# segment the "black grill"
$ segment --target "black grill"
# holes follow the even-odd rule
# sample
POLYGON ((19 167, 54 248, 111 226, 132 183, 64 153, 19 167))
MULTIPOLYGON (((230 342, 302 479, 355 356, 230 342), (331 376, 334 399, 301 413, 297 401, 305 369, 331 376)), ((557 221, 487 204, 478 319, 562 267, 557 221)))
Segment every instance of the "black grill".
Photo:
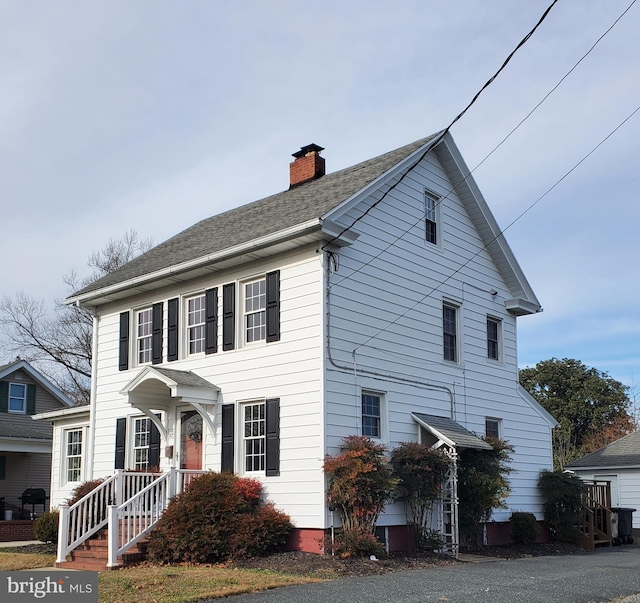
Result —
POLYGON ((28 488, 23 492, 21 497, 18 497, 22 504, 21 514, 24 519, 25 515, 24 509, 25 505, 31 505, 31 519, 35 518, 35 507, 42 504, 42 511, 45 511, 47 497, 44 488, 28 488))

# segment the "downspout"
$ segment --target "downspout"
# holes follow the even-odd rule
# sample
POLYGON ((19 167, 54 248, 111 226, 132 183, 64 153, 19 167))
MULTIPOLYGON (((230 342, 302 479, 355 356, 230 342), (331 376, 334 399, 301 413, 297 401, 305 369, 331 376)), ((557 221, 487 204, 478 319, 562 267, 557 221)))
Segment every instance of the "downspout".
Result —
MULTIPOLYGON (((450 409, 451 419, 455 421, 455 399, 454 392, 449 387, 430 383, 422 380, 412 379, 396 375, 384 373, 357 367, 356 362, 356 350, 354 349, 352 353, 354 359, 353 363, 353 367, 338 364, 334 360, 331 353, 331 328, 330 269, 331 263, 329 260, 326 265, 326 281, 325 285, 326 295, 326 317, 327 357, 331 365, 340 372, 356 375, 366 375, 381 379, 390 380, 433 391, 443 391, 448 394, 450 402, 450 409)), ((328 256, 332 255, 332 252, 327 252, 328 256)))

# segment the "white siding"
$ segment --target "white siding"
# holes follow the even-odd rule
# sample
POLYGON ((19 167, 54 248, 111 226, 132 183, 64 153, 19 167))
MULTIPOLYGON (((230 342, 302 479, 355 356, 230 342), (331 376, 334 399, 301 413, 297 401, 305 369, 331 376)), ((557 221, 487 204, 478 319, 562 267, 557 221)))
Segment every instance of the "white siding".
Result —
MULTIPOLYGON (((480 238, 436 158, 430 153, 413 171, 353 228, 360 236, 354 245, 339 250, 339 270, 330 275, 331 357, 343 370, 327 364, 327 451, 335 454, 343 436, 361 433, 360 393, 364 389, 384 392, 386 400, 387 444, 391 449, 403 441, 418 440, 418 428, 409 415, 413 411, 451 417, 470 430, 483 436, 486 416, 501 418, 502 435, 515 447, 511 477, 512 493, 507 502, 509 508, 541 514, 536 482, 540 469, 551 467, 549 424, 517 394, 516 318, 505 310, 504 301, 512 296, 487 252, 483 250, 480 238), (443 361, 442 306, 445 300, 457 305, 459 363, 443 361), (438 246, 425 242, 423 193, 425 187, 441 195, 438 246), (486 316, 501 319, 501 360, 487 359, 486 316), (451 391, 456 399, 453 410, 447 392, 430 388, 428 384, 451 391)), ((339 221, 347 225, 363 213, 363 208, 381 197, 379 192, 354 209, 348 209, 339 221)), ((379 523, 390 525, 404 521, 404 511, 398 506, 391 506, 379 523)), ((494 513, 496 520, 508 519, 509 510, 494 513)))
MULTIPOLYGON (((216 431, 214 438, 204 426, 205 468, 220 470, 221 405, 270 398, 280 398, 280 476, 260 478, 265 484, 268 498, 289 514, 296 525, 302 527, 323 527, 324 479, 321 467, 323 462, 322 421, 322 282, 319 256, 315 247, 281 256, 266 262, 256 262, 248 268, 189 283, 188 295, 219 286, 220 317, 222 313, 222 284, 241 281, 276 269, 280 269, 281 339, 277 342, 242 345, 241 308, 236 313, 236 350, 222 351, 222 328, 219 322, 219 351, 215 354, 184 357, 185 340, 181 341, 181 360, 157 366, 193 372, 219 387, 221 391, 213 415, 216 431)), ((177 288, 157 291, 153 297, 139 297, 132 301, 102 309, 100 313, 99 346, 97 365, 95 448, 94 477, 110 474, 114 467, 114 443, 116 418, 138 413, 127 406, 120 392, 140 371, 135 367, 121 373, 118 369, 119 313, 133 307, 139 307, 180 296, 186 290, 177 288)), ((179 446, 173 406, 168 415, 169 443, 177 453, 179 446)), ((241 471, 240 450, 236 445, 236 468, 241 471)), ((238 444, 240 415, 236 413, 236 440, 238 444)), ((164 441, 161 446, 161 463, 166 467, 170 461, 163 457, 164 441)), ((186 319, 181 311, 180 330, 184 330, 186 319)), ((241 288, 236 288, 237 308, 241 299, 241 288)), ((167 307, 165 302, 165 325, 167 318, 167 307)))

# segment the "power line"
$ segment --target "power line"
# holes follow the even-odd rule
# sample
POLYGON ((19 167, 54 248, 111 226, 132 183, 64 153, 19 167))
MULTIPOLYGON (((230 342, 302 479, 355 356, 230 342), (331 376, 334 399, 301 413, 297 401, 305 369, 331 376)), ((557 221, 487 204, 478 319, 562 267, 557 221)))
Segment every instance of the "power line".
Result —
POLYGON ((365 345, 370 341, 374 339, 412 311, 469 264, 492 243, 501 236, 545 197, 563 181, 576 169, 640 110, 640 105, 630 114, 604 138, 584 156, 570 169, 520 214, 506 227, 502 230, 465 262, 462 264, 444 280, 434 287, 417 302, 383 328, 379 329, 376 333, 354 348, 354 352, 365 345))
MULTIPOLYGON (((609 27, 592 45, 589 49, 557 83, 529 112, 486 156, 467 174, 459 184, 451 189, 442 197, 437 202, 436 207, 446 200, 454 192, 499 148, 512 136, 551 95, 578 66, 595 48, 599 43, 615 26, 626 14, 638 0, 633 0, 630 4, 609 27)), ((393 246, 409 232, 424 220, 422 215, 417 221, 412 224, 383 249, 368 261, 350 273, 331 285, 336 286, 345 280, 352 277, 374 261, 393 246)), ((425 152, 421 159, 427 154, 425 152)), ((430 144, 430 149, 434 146, 430 144)))
POLYGON ((322 246, 323 251, 335 241, 352 228, 380 203, 385 199, 387 195, 399 185, 410 171, 424 158, 431 148, 435 146, 446 134, 455 123, 462 118, 465 114, 477 100, 482 93, 498 76, 506 67, 516 53, 530 38, 546 18, 549 13, 558 0, 554 0, 545 11, 536 24, 531 30, 518 44, 513 51, 509 54, 495 74, 489 79, 475 95, 465 108, 455 117, 447 127, 436 135, 433 141, 416 162, 413 163, 402 175, 382 196, 379 200, 374 203, 361 215, 353 220, 351 224, 343 229, 335 236, 322 246))

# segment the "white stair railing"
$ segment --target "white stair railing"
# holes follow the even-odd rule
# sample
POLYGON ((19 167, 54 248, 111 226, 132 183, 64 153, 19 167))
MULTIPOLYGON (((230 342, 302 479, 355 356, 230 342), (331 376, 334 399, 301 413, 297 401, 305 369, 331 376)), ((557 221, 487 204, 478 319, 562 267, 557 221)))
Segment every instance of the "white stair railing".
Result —
POLYGON ((59 507, 59 531, 56 562, 61 563, 66 561, 66 556, 75 548, 90 537, 107 524, 107 507, 117 502, 118 483, 121 479, 121 474, 117 473, 104 481, 97 487, 71 506, 64 504, 59 507))
POLYGON ((118 556, 136 544, 155 526, 172 498, 183 491, 193 480, 208 472, 201 470, 172 469, 163 474, 156 473, 118 470, 92 491, 70 507, 64 505, 60 505, 59 536, 57 554, 57 563, 63 563, 69 553, 104 527, 108 527, 109 540, 108 555, 108 567, 118 566, 118 556))
POLYGON ((140 541, 156 524, 164 512, 172 496, 171 489, 171 484, 175 482, 172 475, 174 469, 149 484, 126 501, 120 505, 112 505, 108 507, 108 556, 107 567, 118 567, 118 557, 140 541))

